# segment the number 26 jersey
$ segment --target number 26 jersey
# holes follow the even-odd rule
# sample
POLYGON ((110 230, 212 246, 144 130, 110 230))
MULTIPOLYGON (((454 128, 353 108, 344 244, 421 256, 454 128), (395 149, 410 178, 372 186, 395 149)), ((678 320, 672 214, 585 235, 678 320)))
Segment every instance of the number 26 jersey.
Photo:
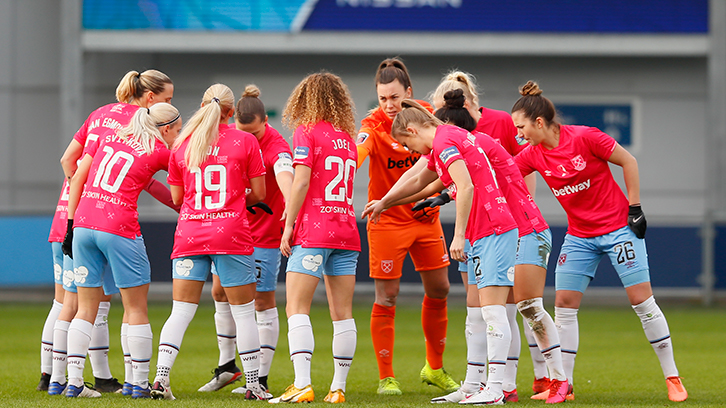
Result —
POLYGON ((184 156, 189 144, 189 138, 176 149, 172 151, 169 162, 169 172, 168 181, 170 185, 184 186, 184 197, 175 233, 172 259, 188 256, 207 254, 249 255, 253 253, 246 207, 246 189, 250 179, 266 175, 258 142, 252 134, 233 129, 222 123, 219 128, 219 135, 215 143, 210 146, 207 158, 196 171, 191 171, 186 167, 184 156))
POLYGON ((301 126, 296 129, 293 136, 294 154, 293 166, 303 165, 309 167, 311 172, 309 188, 296 222, 292 245, 300 245, 306 248, 324 248, 360 251, 360 242, 353 205, 353 186, 357 165, 357 147, 352 137, 346 133, 333 127, 330 123, 321 121, 311 126, 301 126))

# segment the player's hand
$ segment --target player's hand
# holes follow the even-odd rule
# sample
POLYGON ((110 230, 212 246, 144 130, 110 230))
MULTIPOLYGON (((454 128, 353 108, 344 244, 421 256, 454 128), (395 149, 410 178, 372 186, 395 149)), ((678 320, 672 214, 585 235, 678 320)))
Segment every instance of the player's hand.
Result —
POLYGON ((467 258, 465 250, 465 238, 461 237, 454 236, 450 248, 450 254, 451 258, 459 262, 466 262, 467 258))
POLYGON ((451 201, 451 198, 449 194, 448 190, 443 190, 440 195, 433 196, 421 201, 414 205, 411 211, 418 211, 424 208, 429 207, 431 208, 440 206, 445 204, 451 201))
POLYGON ((259 202, 259 203, 249 206, 246 207, 249 212, 256 215, 256 211, 253 209, 256 207, 271 215, 273 212, 272 210, 267 204, 263 202, 259 202))
POLYGON ((382 200, 372 200, 366 204, 361 216, 361 219, 368 217, 373 224, 377 224, 380 218, 381 213, 386 210, 381 201, 382 200))
POLYGON ((628 215, 628 225, 635 234, 639 239, 643 239, 645 235, 647 227, 647 223, 643 212, 640 203, 635 205, 630 205, 628 215))
POLYGON ((425 207, 413 213, 413 218, 423 223, 431 223, 435 222, 436 218, 434 216, 439 213, 439 209, 438 205, 433 207, 425 207))
POLYGON ((284 229, 283 234, 281 241, 280 248, 281 254, 288 258, 291 254, 291 247, 290 243, 292 239, 293 231, 293 227, 286 225, 284 229))
POLYGON ((64 239, 62 243, 62 252, 68 256, 72 259, 73 257, 72 251, 73 231, 73 219, 67 219, 67 228, 66 233, 64 239))

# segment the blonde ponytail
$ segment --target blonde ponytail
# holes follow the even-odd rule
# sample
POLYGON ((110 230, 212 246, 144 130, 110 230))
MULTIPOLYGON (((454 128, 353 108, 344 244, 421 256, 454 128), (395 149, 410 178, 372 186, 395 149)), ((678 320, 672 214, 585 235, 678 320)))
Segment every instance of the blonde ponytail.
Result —
POLYGON ((124 141, 133 140, 141 144, 148 155, 153 153, 156 139, 160 141, 168 147, 161 134, 158 128, 159 124, 171 124, 180 118, 178 110, 170 104, 166 103, 158 103, 150 108, 140 108, 136 111, 128 125, 117 132, 120 139, 124 141))
POLYGON ((163 92, 168 84, 173 84, 170 78, 165 74, 157 70, 151 69, 140 73, 134 70, 127 72, 121 80, 116 90, 116 101, 124 103, 131 103, 142 97, 145 92, 150 91, 155 94, 159 94, 163 92))

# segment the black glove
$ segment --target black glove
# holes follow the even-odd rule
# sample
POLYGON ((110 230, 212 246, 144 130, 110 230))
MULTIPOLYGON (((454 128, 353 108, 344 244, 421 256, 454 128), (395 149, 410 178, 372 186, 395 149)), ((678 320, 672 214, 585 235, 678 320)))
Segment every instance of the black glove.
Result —
POLYGON ((62 250, 63 254, 68 255, 72 260, 73 256, 72 253, 73 231, 73 219, 67 219, 67 228, 66 233, 64 239, 62 243, 62 250))
POLYGON ((647 223, 643 212, 640 204, 635 205, 630 205, 628 215, 628 225, 635 234, 639 239, 643 239, 645 235, 647 227, 647 223))
POLYGON ((261 209, 265 212, 271 215, 273 212, 269 206, 265 203, 263 202, 259 202, 259 203, 249 206, 246 207, 249 212, 256 215, 256 210, 255 212, 254 207, 260 208, 261 209))
POLYGON ((443 190, 440 195, 430 197, 418 203, 413 206, 412 211, 418 211, 422 209, 427 207, 432 208, 443 205, 451 201, 448 190, 443 190))

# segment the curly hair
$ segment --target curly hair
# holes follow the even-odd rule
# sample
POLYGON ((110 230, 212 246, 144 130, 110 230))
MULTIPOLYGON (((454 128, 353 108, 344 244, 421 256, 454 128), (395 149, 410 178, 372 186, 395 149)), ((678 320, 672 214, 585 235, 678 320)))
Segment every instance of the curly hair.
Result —
POLYGON ((352 138, 355 133, 354 103, 350 95, 348 88, 338 76, 325 71, 321 71, 308 76, 297 85, 289 97, 283 112, 283 123, 289 128, 293 130, 302 125, 312 126, 321 121, 328 122, 336 128, 348 133, 352 138))

